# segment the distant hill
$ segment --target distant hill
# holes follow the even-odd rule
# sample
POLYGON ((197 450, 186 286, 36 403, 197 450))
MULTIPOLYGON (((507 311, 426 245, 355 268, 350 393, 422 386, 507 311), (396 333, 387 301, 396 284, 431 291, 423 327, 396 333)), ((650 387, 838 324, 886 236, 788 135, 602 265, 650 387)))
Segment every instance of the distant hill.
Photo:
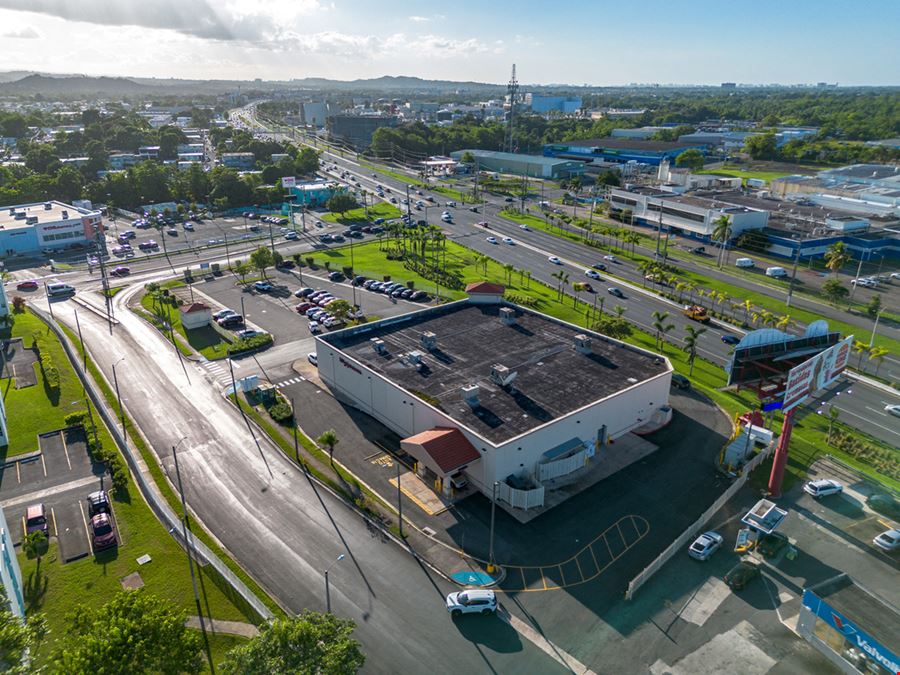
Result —
POLYGON ((0 93, 13 94, 40 94, 49 96, 64 95, 81 95, 104 94, 113 95, 149 93, 153 89, 126 78, 74 76, 51 76, 40 74, 32 74, 13 81, 0 84, 0 93))

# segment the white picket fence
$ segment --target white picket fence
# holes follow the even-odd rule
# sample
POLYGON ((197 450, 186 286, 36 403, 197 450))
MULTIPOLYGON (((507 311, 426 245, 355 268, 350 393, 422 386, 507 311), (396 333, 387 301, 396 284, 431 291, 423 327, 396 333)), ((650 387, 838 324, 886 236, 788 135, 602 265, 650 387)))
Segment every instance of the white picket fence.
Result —
POLYGON ((647 581, 676 553, 683 550, 708 522, 744 485, 748 479, 751 472, 765 460, 775 446, 774 441, 748 462, 743 468, 741 474, 715 502, 655 559, 643 570, 629 582, 625 595, 626 600, 631 600, 639 588, 647 581))
POLYGON ((544 487, 542 486, 529 490, 521 490, 513 488, 504 482, 500 482, 497 491, 497 498, 507 503, 516 508, 521 508, 527 510, 528 508, 541 507, 544 503, 544 487))
POLYGON ((542 482, 548 480, 571 473, 584 466, 587 454, 586 450, 582 450, 572 455, 558 460, 545 463, 541 463, 537 465, 538 471, 538 480, 542 482))

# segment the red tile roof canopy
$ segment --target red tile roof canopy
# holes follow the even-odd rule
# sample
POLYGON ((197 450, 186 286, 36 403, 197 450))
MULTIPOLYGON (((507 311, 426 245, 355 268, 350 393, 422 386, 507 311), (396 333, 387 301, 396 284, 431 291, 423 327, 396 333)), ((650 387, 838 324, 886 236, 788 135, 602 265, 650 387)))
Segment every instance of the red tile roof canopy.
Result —
POLYGON ((184 314, 190 313, 209 310, 210 307, 202 303, 193 303, 189 305, 182 305, 180 308, 181 312, 186 313, 184 314))
POLYGON ((485 281, 469 283, 465 289, 466 293, 470 294, 474 293, 479 294, 498 295, 502 296, 505 292, 505 286, 485 281))
POLYGON ((429 455, 444 473, 448 474, 480 458, 480 454, 459 429, 442 427, 436 427, 403 440, 404 444, 408 443, 421 446, 429 455))

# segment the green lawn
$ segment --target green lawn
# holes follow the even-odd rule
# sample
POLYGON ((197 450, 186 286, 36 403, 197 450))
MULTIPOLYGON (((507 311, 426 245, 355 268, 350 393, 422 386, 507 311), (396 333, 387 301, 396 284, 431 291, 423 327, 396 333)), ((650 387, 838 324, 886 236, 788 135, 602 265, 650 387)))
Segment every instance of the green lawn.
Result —
MULTIPOLYGON (((194 350, 210 360, 221 359, 227 357, 227 351, 232 343, 228 340, 211 325, 196 329, 186 330, 181 322, 179 309, 166 305, 167 315, 167 320, 173 328, 190 346, 194 350)), ((152 298, 149 294, 145 294, 140 301, 141 305, 152 318, 154 323, 168 339, 167 331, 162 330, 161 325, 158 321, 152 298)), ((183 345, 176 339, 176 346, 186 355, 191 355, 190 350, 185 350, 183 345)))
POLYGON ((381 165, 376 165, 368 161, 360 160, 359 164, 379 174, 387 176, 409 185, 416 185, 421 187, 425 187, 426 183, 419 179, 407 174, 388 169, 381 165))
MULTIPOLYGON (((246 643, 249 639, 239 636, 219 633, 215 634, 207 632, 213 662, 217 673, 228 651, 246 643)), ((210 672, 206 659, 204 655, 204 672, 210 672)))
MULTIPOLYGON (((117 550, 63 565, 58 556, 58 548, 54 539, 42 560, 38 577, 36 560, 28 560, 21 551, 17 551, 22 572, 27 610, 45 613, 51 632, 36 656, 38 666, 48 657, 54 641, 65 633, 64 616, 77 604, 99 606, 121 587, 121 578, 137 571, 149 591, 172 602, 190 613, 196 613, 185 554, 147 506, 130 477, 127 492, 114 497, 113 506, 123 543, 117 550), (141 567, 135 558, 148 553, 153 561, 141 567)), ((64 427, 65 414, 87 410, 82 388, 56 336, 33 314, 17 314, 12 332, 41 332, 60 372, 61 390, 59 401, 55 403, 46 396, 23 399, 8 396, 5 402, 13 436, 25 433, 25 420, 31 435, 64 427)), ((204 611, 219 619, 247 621, 247 616, 232 603, 205 572, 199 577, 204 611)), ((114 443, 102 422, 97 431, 104 446, 113 447, 114 443)), ((30 389, 44 393, 40 384, 30 389)), ((101 422, 97 412, 93 411, 94 420, 101 422)))
POLYGON ((383 218, 387 219, 400 217, 401 213, 399 209, 391 204, 383 202, 379 202, 368 207, 368 221, 366 218, 366 209, 362 207, 347 212, 343 215, 336 213, 328 213, 323 215, 321 219, 327 221, 347 225, 360 222, 368 222, 377 218, 383 218))

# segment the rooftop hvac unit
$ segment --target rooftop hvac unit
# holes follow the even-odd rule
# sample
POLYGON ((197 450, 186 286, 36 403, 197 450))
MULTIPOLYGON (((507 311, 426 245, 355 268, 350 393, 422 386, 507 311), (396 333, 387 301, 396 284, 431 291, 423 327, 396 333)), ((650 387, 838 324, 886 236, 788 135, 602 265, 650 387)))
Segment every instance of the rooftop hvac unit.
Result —
POLYGON ((480 405, 479 395, 480 389, 479 384, 471 384, 469 385, 464 385, 461 390, 463 398, 468 405, 473 409, 477 409, 480 405))
POLYGON ((68 219, 69 215, 67 210, 63 210, 62 213, 62 219, 68 219))
POLYGON ((386 354, 387 352, 386 346, 383 340, 379 338, 371 338, 370 341, 375 351, 380 354, 386 354))
POLYGON ((504 307, 499 310, 499 314, 502 322, 506 325, 514 325, 516 322, 516 314, 514 309, 509 307, 504 307))
POLYGON ((38 217, 36 216, 28 216, 26 219, 26 224, 30 225, 39 223, 38 222, 38 217))
POLYGON ((45 202, 44 205, 44 210, 51 210, 52 208, 52 203, 50 202, 45 202))
POLYGON ((424 331, 420 337, 420 341, 423 347, 424 348, 429 351, 436 349, 437 338, 436 334, 430 331, 424 331))
POLYGON ((578 352, 584 354, 592 354, 591 338, 584 334, 579 334, 574 337, 575 348, 578 352))
POLYGON ((501 364, 494 364, 491 369, 490 378, 496 384, 501 387, 510 387, 517 377, 517 371, 512 371, 507 367, 501 364))
POLYGON ((27 215, 25 212, 16 212, 15 215, 15 219, 18 220, 22 220, 26 219, 27 215))
POLYGON ((416 350, 417 351, 412 351, 407 354, 407 358, 408 362, 414 365, 418 365, 422 363, 422 359, 423 355, 421 352, 416 350))

